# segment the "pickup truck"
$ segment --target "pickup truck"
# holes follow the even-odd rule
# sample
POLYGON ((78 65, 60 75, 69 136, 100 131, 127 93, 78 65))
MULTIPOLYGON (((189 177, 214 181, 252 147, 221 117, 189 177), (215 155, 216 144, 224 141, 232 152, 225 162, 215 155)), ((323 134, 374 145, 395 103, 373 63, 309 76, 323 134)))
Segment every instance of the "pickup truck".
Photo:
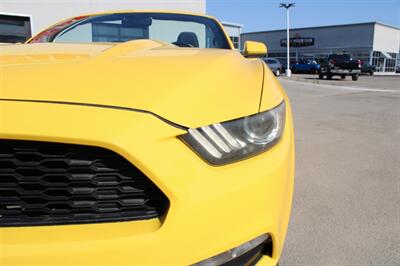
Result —
POLYGON ((347 54, 332 54, 328 56, 328 57, 326 62, 322 63, 320 68, 318 72, 320 79, 323 79, 325 75, 328 79, 332 79, 333 76, 340 76, 343 80, 347 76, 351 76, 353 81, 357 81, 361 72, 361 61, 352 59, 351 55, 347 54))

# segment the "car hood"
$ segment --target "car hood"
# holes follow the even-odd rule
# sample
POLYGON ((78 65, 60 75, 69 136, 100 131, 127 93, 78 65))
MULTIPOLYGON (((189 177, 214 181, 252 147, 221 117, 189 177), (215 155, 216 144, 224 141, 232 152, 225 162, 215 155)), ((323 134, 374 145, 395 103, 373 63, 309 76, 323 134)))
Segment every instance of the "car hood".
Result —
POLYGON ((263 82, 263 66, 260 60, 249 60, 244 58, 237 52, 232 50, 181 48, 159 42, 147 40, 139 40, 118 44, 61 44, 49 43, 0 46, 0 99, 10 99, 34 101, 56 102, 64 104, 71 103, 78 103, 103 106, 132 108, 150 112, 182 126, 195 127, 228 120, 256 113, 258 110, 263 82))

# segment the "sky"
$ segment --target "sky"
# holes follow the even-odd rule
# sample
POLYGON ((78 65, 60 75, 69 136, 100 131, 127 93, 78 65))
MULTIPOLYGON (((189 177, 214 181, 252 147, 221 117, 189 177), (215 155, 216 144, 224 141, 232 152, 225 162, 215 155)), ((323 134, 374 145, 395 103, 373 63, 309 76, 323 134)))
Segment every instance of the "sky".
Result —
MULTIPOLYGON (((292 28, 354 23, 358 23, 375 21, 395 26, 400 28, 400 0, 301 0, 291 0, 297 5, 290 9, 290 24, 292 28)), ((207 0, 207 14, 217 17, 220 21, 235 22, 244 25, 243 32, 248 32, 269 30, 282 29, 286 28, 286 19, 285 10, 279 7, 279 3, 286 2, 286 0, 207 0)))

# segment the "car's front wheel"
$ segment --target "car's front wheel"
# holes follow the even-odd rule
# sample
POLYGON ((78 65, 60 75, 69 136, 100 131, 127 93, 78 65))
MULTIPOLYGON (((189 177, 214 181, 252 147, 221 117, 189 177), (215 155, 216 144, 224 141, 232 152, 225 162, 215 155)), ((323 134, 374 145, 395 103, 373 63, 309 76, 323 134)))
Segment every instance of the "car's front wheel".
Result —
POLYGON ((353 75, 352 78, 353 81, 357 81, 359 77, 359 75, 357 74, 355 75, 353 75))

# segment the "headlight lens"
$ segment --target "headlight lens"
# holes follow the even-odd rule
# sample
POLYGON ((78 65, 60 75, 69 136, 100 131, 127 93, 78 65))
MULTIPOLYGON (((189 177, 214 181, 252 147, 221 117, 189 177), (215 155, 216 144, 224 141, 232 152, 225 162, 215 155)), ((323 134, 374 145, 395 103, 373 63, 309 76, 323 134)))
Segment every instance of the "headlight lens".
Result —
POLYGON ((187 134, 181 136, 180 138, 198 154, 202 158, 210 164, 215 165, 222 165, 245 159, 260 153, 271 147, 281 137, 285 123, 285 103, 283 102, 273 109, 243 118, 193 129, 189 129, 187 134))

